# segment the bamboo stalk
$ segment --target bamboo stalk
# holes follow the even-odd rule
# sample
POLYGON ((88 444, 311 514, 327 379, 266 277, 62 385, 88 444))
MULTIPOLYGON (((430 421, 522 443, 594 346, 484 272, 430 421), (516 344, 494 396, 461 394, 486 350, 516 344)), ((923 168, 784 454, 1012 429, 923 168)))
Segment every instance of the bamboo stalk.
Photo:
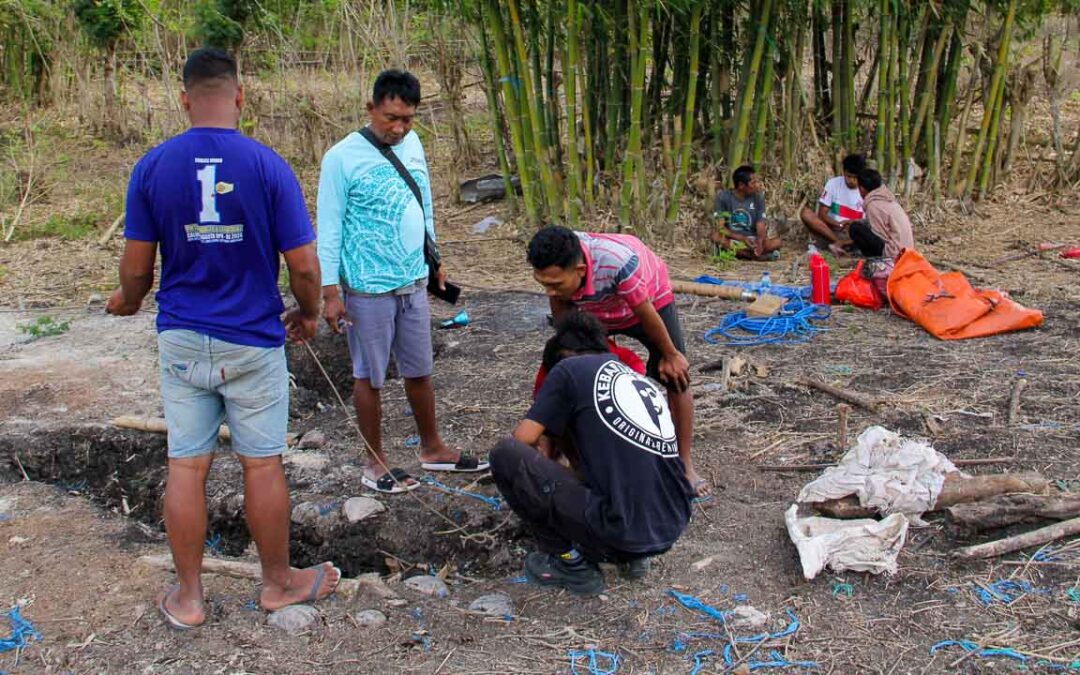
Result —
MULTIPOLYGON (((888 54, 889 10, 890 4, 889 0, 879 0, 879 26, 878 65, 879 69, 878 82, 878 104, 874 157, 878 162, 883 164, 885 160, 886 138, 888 107, 888 54)), ((879 169, 885 168, 879 165, 879 169)))
POLYGON ((535 187, 532 181, 530 153, 527 148, 523 131, 518 93, 520 82, 516 77, 512 66, 501 14, 498 9, 497 0, 487 0, 483 5, 485 18, 490 31, 500 75, 500 79, 512 144, 528 220, 535 227, 541 225, 535 187))
POLYGON ((764 155, 766 142, 767 121, 772 111, 771 99, 774 86, 774 76, 775 60, 774 56, 775 44, 773 37, 779 11, 775 11, 770 18, 766 39, 766 45, 764 57, 765 61, 761 76, 760 93, 757 102, 757 114, 754 125, 754 137, 751 152, 751 163, 756 166, 760 164, 764 155))
POLYGON ((567 0, 566 48, 564 70, 564 81, 567 115, 567 137, 569 170, 567 184, 567 219, 570 226, 576 228, 579 221, 581 191, 580 187, 581 175, 577 128, 578 110, 576 88, 576 74, 578 67, 578 9, 576 0, 567 0))
POLYGON ((763 55, 769 22, 774 3, 773 0, 761 0, 761 7, 757 15, 757 24, 751 56, 739 103, 739 108, 736 120, 734 136, 731 145, 728 161, 729 168, 733 169, 741 164, 745 157, 750 118, 763 55))
POLYGON ((533 151, 539 167, 544 197, 548 213, 553 217, 558 217, 560 213, 559 205, 561 200, 556 189, 551 166, 543 142, 543 125, 541 120, 540 101, 532 100, 526 93, 534 88, 533 78, 526 64, 529 62, 517 0, 504 0, 509 11, 515 49, 521 69, 519 75, 522 79, 522 90, 528 114, 533 151))
POLYGON ((680 201, 690 164, 696 103, 698 73, 700 61, 701 23, 704 2, 699 0, 693 7, 690 22, 690 65, 689 80, 683 119, 681 145, 679 152, 678 168, 672 188, 666 216, 669 223, 673 223, 677 215, 680 201))
POLYGON ((918 147, 919 142, 922 138, 922 133, 925 125, 928 132, 933 126, 924 124, 928 116, 929 107, 932 97, 931 92, 937 89, 938 71, 945 46, 948 42, 952 31, 952 24, 946 24, 935 42, 928 66, 929 71, 926 75, 926 81, 916 95, 917 99, 916 113, 912 126, 911 139, 910 143, 913 150, 918 147))
POLYGON ((498 88, 494 65, 492 61, 485 22, 482 16, 478 23, 480 41, 481 63, 485 80, 485 93, 489 110, 491 115, 491 124, 497 157, 502 175, 506 197, 515 213, 517 209, 517 195, 511 180, 511 173, 503 136, 504 123, 498 100, 498 88))
POLYGON ((1010 0, 1003 26, 1001 39, 991 80, 991 84, 983 113, 983 117, 967 176, 961 184, 954 187, 955 194, 965 197, 969 194, 970 189, 975 185, 977 174, 980 168, 984 149, 987 142, 995 112, 999 113, 999 102, 1009 50, 1013 25, 1017 8, 1017 0, 1010 0))

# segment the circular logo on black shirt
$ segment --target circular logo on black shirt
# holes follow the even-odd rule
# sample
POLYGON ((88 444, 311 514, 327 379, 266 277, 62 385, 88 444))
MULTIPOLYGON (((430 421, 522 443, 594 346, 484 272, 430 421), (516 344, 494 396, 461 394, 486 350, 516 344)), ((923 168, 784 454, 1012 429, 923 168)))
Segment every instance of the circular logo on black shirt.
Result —
POLYGON ((664 457, 673 457, 678 455, 674 424, 662 391, 652 382, 619 361, 612 360, 604 364, 597 372, 594 383, 594 403, 598 414, 608 428, 618 436, 639 448, 664 457))

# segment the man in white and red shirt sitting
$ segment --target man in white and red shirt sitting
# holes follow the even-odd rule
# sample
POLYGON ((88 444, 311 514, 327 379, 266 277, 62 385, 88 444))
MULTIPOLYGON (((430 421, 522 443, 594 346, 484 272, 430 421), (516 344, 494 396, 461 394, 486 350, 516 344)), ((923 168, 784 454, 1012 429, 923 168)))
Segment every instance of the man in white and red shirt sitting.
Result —
POLYGON ((685 465, 687 479, 698 497, 709 495, 709 485, 697 473, 691 460, 693 429, 693 399, 689 387, 689 363, 666 264, 640 240, 631 235, 575 232, 560 226, 547 226, 538 231, 528 245, 528 260, 534 271, 534 277, 545 289, 556 325, 565 316, 576 309, 596 316, 610 335, 626 335, 640 342, 648 351, 646 374, 666 387, 680 457, 685 465))
POLYGON ((818 203, 817 213, 805 207, 800 214, 800 218, 813 236, 837 255, 846 255, 846 248, 852 245, 849 229, 849 223, 864 219, 863 199, 859 191, 857 177, 866 167, 865 157, 860 154, 849 154, 842 162, 843 175, 832 178, 826 183, 818 203))

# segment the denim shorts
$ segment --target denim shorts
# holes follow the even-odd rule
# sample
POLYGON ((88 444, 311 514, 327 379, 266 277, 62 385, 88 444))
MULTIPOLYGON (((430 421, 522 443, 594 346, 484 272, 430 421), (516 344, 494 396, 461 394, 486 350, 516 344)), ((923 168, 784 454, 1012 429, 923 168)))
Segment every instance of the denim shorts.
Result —
POLYGON ((353 374, 355 379, 367 379, 373 389, 381 389, 384 384, 391 354, 393 354, 400 376, 409 379, 426 377, 432 374, 433 360, 430 311, 426 288, 420 287, 415 291, 405 294, 390 293, 374 296, 347 293, 346 309, 352 324, 347 330, 348 344, 353 366, 353 374))
POLYGON ((247 457, 260 458, 281 455, 286 449, 289 395, 288 375, 284 347, 267 348, 238 345, 189 330, 167 330, 158 335, 161 389, 168 434, 168 456, 172 459, 192 458, 213 452, 217 446, 219 426, 227 421, 231 436, 231 446, 236 453, 247 457))

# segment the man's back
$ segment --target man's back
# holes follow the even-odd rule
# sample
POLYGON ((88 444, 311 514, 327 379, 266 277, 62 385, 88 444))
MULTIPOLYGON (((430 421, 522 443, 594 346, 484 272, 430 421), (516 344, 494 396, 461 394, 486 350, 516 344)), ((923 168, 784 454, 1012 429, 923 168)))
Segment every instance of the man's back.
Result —
POLYGON ((528 416, 554 435, 572 431, 592 498, 586 506, 586 519, 595 533, 629 553, 665 550, 677 539, 689 519, 691 490, 678 451, 673 420, 661 389, 607 353, 566 358, 554 368, 543 385, 528 416))
POLYGON ((158 324, 158 330, 187 329, 238 344, 263 347, 281 346, 286 335, 279 316, 284 309, 278 287, 279 253, 314 241, 314 234, 298 182, 288 165, 273 151, 231 129, 196 127, 159 145, 144 156, 135 167, 128 190, 126 235, 128 239, 159 242, 162 260, 158 324))

